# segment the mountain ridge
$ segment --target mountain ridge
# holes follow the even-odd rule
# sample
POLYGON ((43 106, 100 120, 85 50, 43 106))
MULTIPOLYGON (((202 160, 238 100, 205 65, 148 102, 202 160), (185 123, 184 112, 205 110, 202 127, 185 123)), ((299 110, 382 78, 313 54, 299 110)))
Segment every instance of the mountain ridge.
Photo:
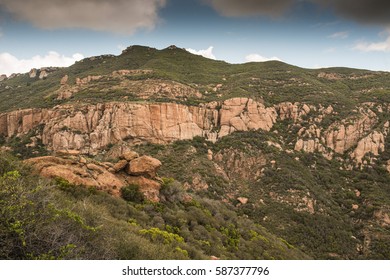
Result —
MULTIPOLYGON (((0 82, 0 138, 1 148, 33 164, 41 175, 65 174, 62 170, 68 165, 70 172, 63 176, 71 183, 94 182, 99 178, 120 176, 113 167, 129 165, 120 158, 124 150, 153 157, 162 163, 156 178, 158 185, 143 185, 138 181, 141 192, 152 191, 156 202, 152 208, 165 207, 173 215, 184 214, 180 211, 201 211, 208 223, 193 219, 187 223, 159 213, 159 219, 143 221, 143 231, 147 226, 182 236, 198 254, 193 253, 192 259, 201 254, 232 258, 254 258, 257 252, 248 250, 248 242, 261 241, 273 248, 275 257, 305 257, 321 259, 360 259, 389 258, 390 172, 390 73, 346 68, 304 69, 276 61, 260 63, 232 64, 207 59, 172 46, 162 50, 133 45, 118 56, 102 56, 87 58, 69 67, 46 72, 47 76, 38 73, 26 74, 0 82), (267 243, 256 233, 247 233, 243 220, 263 226, 275 237, 283 239, 290 253, 285 254, 278 241, 267 243), (216 222, 225 206, 239 216, 229 225, 216 222), (201 239, 202 235, 217 239, 222 248, 212 249, 201 239), (240 252, 239 242, 245 244, 247 252, 240 252), (191 196, 201 201, 203 206, 191 201, 191 196), (57 166, 58 162, 63 162, 65 167, 57 166), (175 178, 173 183, 166 178, 175 178)), ((111 186, 102 181, 97 187, 118 195, 126 185, 111 186)), ((137 200, 139 195, 133 195, 126 207, 151 208, 147 202, 137 200)), ((146 213, 124 216, 139 221, 146 213)), ((272 258, 268 246, 267 253, 261 252, 263 258, 272 258)))

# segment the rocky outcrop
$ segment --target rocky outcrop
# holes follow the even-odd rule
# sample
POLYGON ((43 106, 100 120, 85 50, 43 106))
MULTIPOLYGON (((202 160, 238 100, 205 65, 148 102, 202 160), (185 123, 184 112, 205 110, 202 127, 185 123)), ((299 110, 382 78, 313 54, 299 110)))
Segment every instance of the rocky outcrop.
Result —
MULTIPOLYGON (((268 131, 271 129, 278 116, 275 108, 273 107, 266 108, 264 104, 247 98, 232 98, 223 102, 220 111, 213 111, 213 115, 219 119, 220 130, 217 137, 223 137, 235 131, 241 131, 256 130, 260 129, 268 131)), ((218 124, 214 120, 214 126, 218 124)))
POLYGON ((120 188, 125 186, 126 182, 121 178, 119 178, 107 170, 105 165, 98 164, 83 164, 78 161, 79 160, 62 158, 52 156, 33 158, 26 161, 27 163, 32 165, 39 173, 41 175, 48 178, 55 178, 59 177, 65 179, 73 184, 86 186, 90 187, 94 187, 100 190, 106 191, 118 197, 120 188))
MULTIPOLYGON (((384 124, 383 132, 373 131, 378 122, 378 116, 369 108, 363 107, 358 109, 358 114, 354 117, 352 117, 339 121, 333 123, 325 130, 316 124, 309 125, 308 127, 302 127, 298 132, 298 139, 295 145, 295 150, 311 153, 316 152, 322 153, 326 158, 330 159, 336 154, 341 155, 352 148, 355 149, 350 153, 350 157, 357 163, 361 163, 363 158, 366 154, 371 153, 376 156, 380 153, 384 151, 384 139, 387 134, 389 123, 384 124)), ((328 111, 329 107, 325 110, 333 113, 333 109, 328 111)))
POLYGON ((284 102, 275 106, 278 112, 279 118, 282 120, 291 119, 295 121, 296 121, 309 113, 310 113, 311 109, 308 105, 304 104, 303 105, 297 102, 295 103, 288 102, 284 102))
POLYGON ((58 71, 56 70, 61 69, 58 67, 43 67, 39 69, 34 68, 30 70, 29 75, 30 78, 33 79, 37 78, 42 79, 46 78, 47 76, 53 72, 58 71))
POLYGON ((354 119, 348 119, 344 120, 340 123, 335 123, 328 128, 324 133, 325 145, 334 151, 339 154, 343 154, 347 150, 356 145, 359 140, 367 133, 371 131, 378 120, 376 115, 373 111, 369 109, 361 108, 360 111, 359 117, 354 119))
POLYGON ((140 175, 147 176, 153 178, 156 176, 156 172, 161 165, 160 161, 154 158, 147 156, 142 156, 137 158, 136 158, 131 161, 126 170, 126 172, 130 175, 140 175))
POLYGON ((383 152, 385 148, 385 143, 384 136, 381 132, 375 131, 362 139, 358 142, 357 146, 351 154, 351 157, 355 159, 357 163, 362 163, 362 160, 364 156, 370 153, 375 156, 378 156, 380 152, 383 152))
POLYGON ((30 78, 36 78, 37 76, 38 70, 34 68, 30 70, 29 75, 30 78))
POLYGON ((134 143, 141 142, 148 142, 164 144, 178 140, 191 139, 196 136, 203 136, 211 141, 215 141, 219 138, 235 131, 242 131, 258 129, 270 130, 276 121, 277 115, 274 107, 267 108, 262 104, 246 98, 235 98, 224 101, 220 106, 217 102, 205 104, 198 107, 169 103, 148 104, 130 103, 109 103, 76 107, 70 105, 58 106, 51 109, 32 109, 16 111, 0 115, 0 134, 7 137, 26 133, 39 125, 43 125, 42 140, 49 150, 79 150, 84 153, 94 153, 110 144, 114 144, 126 140, 130 140, 134 143))
POLYGON ((60 83, 62 85, 66 85, 68 81, 69 78, 68 75, 66 75, 61 78, 60 83))
POLYGON ((318 78, 322 78, 330 80, 341 80, 342 78, 343 77, 339 74, 335 73, 330 73, 320 72, 317 76, 318 78))
MULTIPOLYGON (((18 136, 25 134, 38 127, 41 129, 40 137, 44 145, 51 151, 68 150, 77 150, 84 154, 94 155, 109 145, 125 143, 136 144, 146 142, 166 144, 179 140, 191 139, 197 136, 201 136, 213 142, 235 131, 263 130, 267 131, 271 130, 276 122, 288 119, 292 120, 293 126, 299 128, 294 146, 295 150, 311 153, 316 152, 322 153, 328 159, 354 149, 349 155, 358 162, 368 153, 376 155, 384 150, 384 139, 387 134, 389 124, 377 133, 372 132, 378 124, 378 115, 372 110, 376 104, 367 104, 357 110, 354 116, 334 122, 327 127, 321 126, 323 119, 336 114, 332 106, 325 107, 286 102, 267 108, 263 103, 247 98, 233 98, 220 102, 212 102, 195 106, 189 106, 173 103, 148 103, 114 102, 92 105, 65 105, 57 106, 51 109, 29 109, 0 114, 0 135, 7 137, 18 136), (304 117, 306 124, 302 125, 304 117)), ((69 86, 65 84, 60 87, 65 90, 69 86)), ((384 112, 388 108, 381 106, 380 110, 384 112)), ((208 155, 212 159, 214 155, 208 155)), ((122 149, 119 154, 123 153, 122 149)))
POLYGON ((67 153, 64 151, 60 153, 62 157, 48 156, 29 159, 25 162, 31 165, 41 175, 48 178, 62 178, 75 185, 81 185, 89 187, 93 187, 99 190, 105 191, 115 196, 120 196, 120 189, 128 185, 133 184, 138 185, 140 190, 148 200, 155 202, 159 202, 159 194, 160 184, 156 179, 156 173, 161 164, 158 160, 148 156, 143 156, 130 161, 124 160, 120 160, 114 164, 85 159, 72 152, 67 153), (134 166, 134 169, 127 170, 129 166, 134 166))

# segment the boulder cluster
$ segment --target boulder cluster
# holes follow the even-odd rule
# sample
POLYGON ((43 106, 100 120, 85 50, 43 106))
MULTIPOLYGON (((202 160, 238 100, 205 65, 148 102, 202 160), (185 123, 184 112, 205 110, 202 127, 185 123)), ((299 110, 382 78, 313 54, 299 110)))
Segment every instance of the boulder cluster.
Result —
POLYGON ((155 202, 159 201, 159 190, 161 185, 157 176, 157 171, 161 165, 160 160, 145 155, 141 156, 137 153, 133 151, 128 151, 124 153, 118 158, 116 162, 100 162, 96 160, 88 159, 80 155, 80 152, 73 150, 64 150, 57 152, 55 156, 51 156, 39 157, 26 160, 27 163, 32 165, 35 170, 41 175, 48 178, 62 178, 75 185, 81 185, 89 187, 94 187, 99 190, 105 191, 115 196, 120 196, 120 189, 131 184, 138 185, 141 193, 143 193, 146 199, 155 202))

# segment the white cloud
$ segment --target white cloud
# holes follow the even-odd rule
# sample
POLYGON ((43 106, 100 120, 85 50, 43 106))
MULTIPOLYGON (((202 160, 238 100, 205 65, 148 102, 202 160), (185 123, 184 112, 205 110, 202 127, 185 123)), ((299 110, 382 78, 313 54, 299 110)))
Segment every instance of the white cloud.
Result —
POLYGON ((82 0, 49 0, 0 0, 0 10, 5 10, 18 19, 27 21, 40 28, 46 29, 69 28, 84 28, 99 31, 106 31, 126 34, 130 34, 141 28, 153 28, 159 21, 158 11, 165 6, 167 0, 82 0))
POLYGON ((258 54, 250 54, 246 56, 245 59, 246 62, 262 62, 269 61, 273 60, 282 61, 280 58, 273 56, 275 57, 270 57, 268 58, 258 54))
POLYGON ((67 67, 84 58, 82 54, 78 53, 74 54, 70 57, 58 54, 57 52, 52 51, 47 54, 43 56, 38 55, 33 57, 29 59, 19 59, 11 54, 9 53, 0 53, 0 74, 5 74, 8 76, 13 73, 24 73, 28 72, 33 68, 37 68, 53 66, 60 67, 67 67))
POLYGON ((213 51, 213 46, 211 46, 207 49, 203 50, 197 50, 199 51, 189 48, 186 49, 187 51, 193 54, 200 55, 207 58, 216 60, 215 54, 214 56, 213 51))
POLYGON ((377 42, 360 42, 356 44, 353 48, 353 50, 357 50, 365 52, 389 52, 390 50, 390 34, 385 41, 377 42))
POLYGON ((345 31, 341 31, 343 32, 337 32, 332 34, 328 36, 328 38, 337 39, 345 39, 349 37, 349 32, 345 31))
POLYGON ((118 47, 117 48, 122 52, 127 48, 123 45, 121 44, 120 44, 116 46, 118 47))

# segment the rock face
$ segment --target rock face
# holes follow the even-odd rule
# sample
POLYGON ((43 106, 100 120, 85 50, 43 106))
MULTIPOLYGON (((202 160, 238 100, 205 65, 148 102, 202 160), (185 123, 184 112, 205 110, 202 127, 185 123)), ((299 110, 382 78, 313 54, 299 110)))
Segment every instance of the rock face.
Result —
MULTIPOLYGON (((40 136, 44 145, 51 151, 68 150, 77 150, 84 154, 96 155, 100 150, 105 148, 109 145, 127 142, 133 144, 148 142, 160 144, 166 144, 178 140, 192 139, 196 136, 201 136, 213 142, 227 135, 236 131, 262 130, 267 131, 271 130, 276 122, 286 120, 291 120, 295 126, 302 127, 298 130, 296 141, 292 144, 296 151, 302 151, 310 153, 317 152, 321 153, 328 159, 354 149, 349 155, 356 163, 361 163, 364 156, 370 153, 375 156, 384 151, 384 140, 388 133, 389 127, 389 121, 374 132, 374 128, 378 125, 379 119, 376 113, 372 109, 375 104, 369 104, 358 108, 353 117, 335 121, 326 127, 321 125, 324 118, 337 114, 331 106, 326 107, 296 103, 284 102, 267 108, 263 103, 247 98, 234 98, 219 102, 212 102, 195 106, 189 106, 173 103, 146 103, 114 102, 92 105, 65 105, 57 106, 51 109, 27 109, 0 114, 0 135, 7 137, 18 136, 25 134, 38 127, 42 129, 40 136), (309 125, 301 126, 303 118, 307 118, 309 125)), ((69 85, 63 84, 60 89, 64 95, 57 97, 63 99, 72 95, 70 91, 68 96, 69 85)), ((386 106, 382 107, 378 111, 390 110, 386 106)), ((87 77, 86 83, 90 79, 97 77, 87 77)), ((127 75, 119 73, 115 75, 127 75)))
POLYGON ((38 70, 34 68, 30 70, 29 75, 30 78, 36 78, 37 76, 38 70))
POLYGON ((126 139, 133 139, 133 142, 148 142, 164 144, 177 140, 191 139, 196 136, 203 136, 212 141, 235 131, 243 131, 255 129, 270 130, 276 121, 277 116, 276 109, 272 107, 267 108, 262 104, 246 98, 235 98, 224 101, 218 110, 218 103, 214 102, 196 107, 170 103, 148 104, 124 103, 110 103, 84 106, 77 108, 70 105, 58 106, 51 109, 30 109, 11 112, 0 115, 0 135, 8 137, 26 133, 39 125, 44 125, 42 136, 43 143, 52 151, 72 149, 79 150, 83 153, 94 153, 110 144, 118 143, 126 139))
POLYGON ((158 160, 148 156, 144 156, 131 160, 133 161, 121 160, 113 165, 109 163, 103 163, 95 161, 88 162, 84 157, 78 158, 74 155, 64 153, 62 157, 49 156, 27 159, 26 163, 31 164, 38 173, 43 176, 49 178, 55 178, 59 177, 64 179, 73 184, 94 187, 99 190, 105 191, 115 196, 119 196, 121 188, 131 184, 135 184, 139 186, 146 199, 155 202, 159 202, 159 195, 160 183, 155 180, 157 170, 162 163, 158 160), (124 172, 125 166, 134 166, 135 172, 124 172))
MULTIPOLYGON (((357 112, 356 116, 334 122, 326 129, 321 128, 318 124, 313 124, 308 127, 301 128, 298 133, 298 139, 295 145, 295 150, 311 153, 318 152, 322 153, 326 158, 330 159, 335 155, 341 155, 353 148, 353 151, 349 153, 350 158, 354 160, 356 164, 361 164, 363 159, 367 154, 371 154, 377 157, 385 148, 385 139, 389 130, 389 122, 386 122, 379 130, 374 129, 378 123, 378 117, 370 108, 362 107, 357 112)), ((323 112, 334 112, 328 108, 323 112)))
POLYGON ((325 139, 326 146, 333 150, 337 153, 342 154, 347 150, 356 144, 361 137, 366 133, 370 131, 377 122, 377 117, 375 113, 369 109, 365 110, 361 108, 359 117, 355 120, 346 120, 341 123, 336 123, 328 128, 324 135, 325 139))
POLYGON ((351 153, 351 157, 355 159, 356 159, 357 163, 362 163, 362 160, 365 155, 370 153, 374 155, 374 156, 378 156, 380 152, 383 152, 385 148, 385 143, 384 136, 381 132, 375 131, 374 131, 359 141, 355 150, 351 153))

